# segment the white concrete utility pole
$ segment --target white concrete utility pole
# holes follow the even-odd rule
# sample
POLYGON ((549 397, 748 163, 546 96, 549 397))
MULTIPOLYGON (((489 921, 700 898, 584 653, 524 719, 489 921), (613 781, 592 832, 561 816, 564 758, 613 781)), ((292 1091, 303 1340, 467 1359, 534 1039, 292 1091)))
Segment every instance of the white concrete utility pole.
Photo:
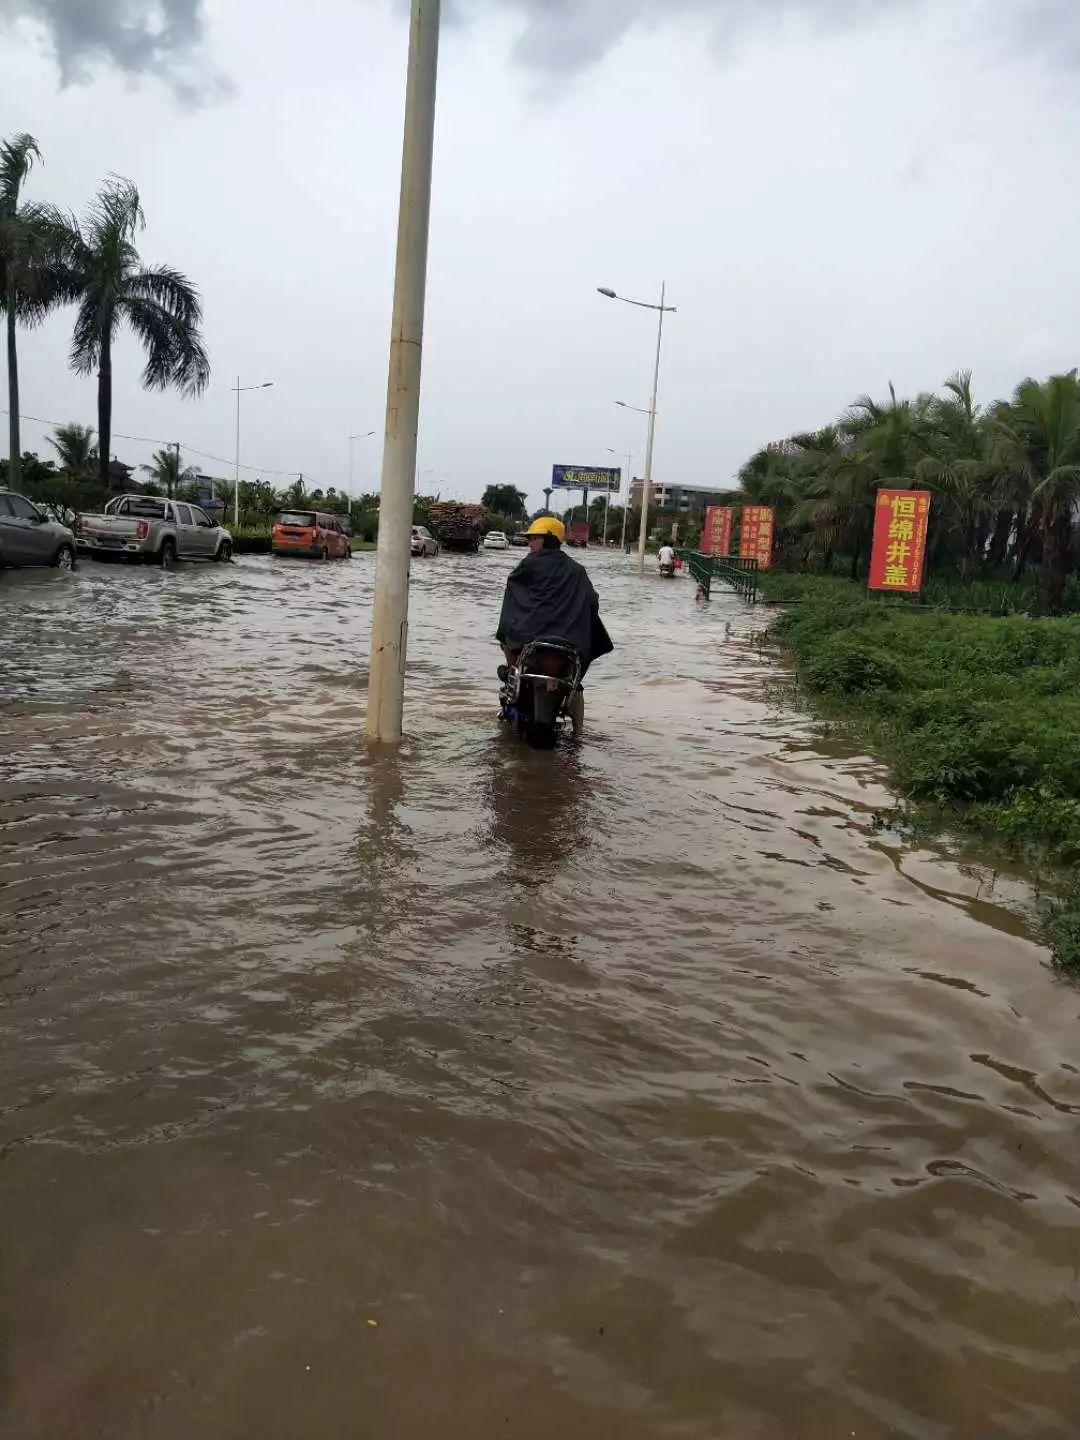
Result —
POLYGON ((376 581, 372 628, 366 732, 371 741, 395 743, 401 740, 407 642, 410 545, 418 432, 441 0, 412 0, 395 283, 380 501, 376 581))
POLYGON ((662 285, 659 305, 630 300, 607 288, 598 287, 599 292, 607 298, 621 300, 629 304, 658 311, 658 331, 652 396, 649 411, 649 422, 642 495, 641 525, 639 530, 637 568, 639 575, 644 575, 645 553, 649 505, 651 496, 652 467, 664 314, 676 312, 676 307, 665 306, 666 282, 662 285))

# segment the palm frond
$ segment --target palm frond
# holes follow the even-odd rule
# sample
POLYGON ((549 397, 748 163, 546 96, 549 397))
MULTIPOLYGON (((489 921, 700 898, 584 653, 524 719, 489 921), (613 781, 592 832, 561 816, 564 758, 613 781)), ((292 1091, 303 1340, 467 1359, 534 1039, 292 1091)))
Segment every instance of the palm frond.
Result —
MULTIPOLYGON (((120 312, 142 343, 147 357, 142 379, 147 388, 162 389, 174 386, 187 396, 192 397, 202 392, 208 383, 210 371, 209 360, 197 328, 188 322, 184 314, 177 314, 158 301, 128 295, 121 301, 120 312)), ((197 296, 193 302, 198 311, 197 296)))
POLYGON ((1065 464, 1056 467, 1047 474, 1044 479, 1033 488, 1035 496, 1057 502, 1071 502, 1080 497, 1080 464, 1065 464))
POLYGON ((87 291, 78 305, 69 354, 69 363, 75 373, 81 375, 92 375, 99 365, 103 340, 111 337, 115 327, 115 312, 106 300, 94 291, 87 291))
POLYGON ((35 138, 24 131, 0 142, 0 214, 13 216, 18 209, 21 188, 34 162, 42 160, 41 153, 35 138))
POLYGON ((70 298, 64 257, 67 241, 66 218, 57 207, 37 202, 23 205, 13 217, 0 217, 0 269, 3 275, 0 290, 0 310, 5 309, 10 296, 14 296, 16 312, 21 323, 32 326, 40 322, 52 308, 70 298))
POLYGON ((95 236, 129 242, 145 227, 145 219, 138 190, 134 182, 117 175, 109 175, 87 210, 87 229, 95 236))
POLYGON ((129 276, 125 290, 127 296, 133 299, 147 300, 164 308, 180 323, 189 327, 196 327, 202 324, 202 305, 198 291, 188 277, 174 268, 166 265, 143 268, 129 276))

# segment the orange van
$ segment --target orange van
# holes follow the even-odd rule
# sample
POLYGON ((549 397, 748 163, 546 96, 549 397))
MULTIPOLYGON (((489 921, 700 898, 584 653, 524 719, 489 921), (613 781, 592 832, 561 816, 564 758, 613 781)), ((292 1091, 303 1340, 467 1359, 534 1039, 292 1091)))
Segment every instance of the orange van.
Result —
POLYGON ((321 559, 351 558, 351 546, 344 522, 340 516, 310 510, 290 510, 279 513, 272 527, 271 536, 271 552, 277 556, 298 556, 321 559))

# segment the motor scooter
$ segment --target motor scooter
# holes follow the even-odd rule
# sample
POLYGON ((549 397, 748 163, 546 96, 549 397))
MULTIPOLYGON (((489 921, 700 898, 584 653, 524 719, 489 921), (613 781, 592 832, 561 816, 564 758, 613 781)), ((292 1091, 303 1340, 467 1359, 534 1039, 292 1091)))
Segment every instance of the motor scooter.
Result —
POLYGON ((499 666, 501 719, 534 749, 553 749, 568 717, 570 704, 581 680, 582 662, 580 654, 563 640, 554 637, 535 640, 525 645, 512 663, 499 666))

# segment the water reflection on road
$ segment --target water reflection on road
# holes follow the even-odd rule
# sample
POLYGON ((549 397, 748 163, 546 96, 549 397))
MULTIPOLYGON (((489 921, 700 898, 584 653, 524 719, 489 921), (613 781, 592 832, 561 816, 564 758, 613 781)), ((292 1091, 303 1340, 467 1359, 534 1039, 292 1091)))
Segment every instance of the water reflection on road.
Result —
POLYGON ((5 574, 0 590, 0 1234, 0 1433, 27 1440, 90 1436, 143 1440, 383 1436, 682 1437, 1073 1437, 1080 1428, 1080 1058, 1076 1041, 1080 994, 1054 978, 1011 906, 1022 882, 874 831, 873 812, 888 802, 878 768, 767 698, 779 662, 747 640, 764 618, 729 596, 695 608, 689 583, 638 582, 618 556, 588 557, 618 649, 589 674, 588 744, 553 756, 526 752, 494 724, 493 627, 509 556, 491 554, 415 566, 406 743, 398 755, 366 752, 361 735, 373 557, 326 568, 259 560, 172 573, 86 566, 74 577, 5 574))

